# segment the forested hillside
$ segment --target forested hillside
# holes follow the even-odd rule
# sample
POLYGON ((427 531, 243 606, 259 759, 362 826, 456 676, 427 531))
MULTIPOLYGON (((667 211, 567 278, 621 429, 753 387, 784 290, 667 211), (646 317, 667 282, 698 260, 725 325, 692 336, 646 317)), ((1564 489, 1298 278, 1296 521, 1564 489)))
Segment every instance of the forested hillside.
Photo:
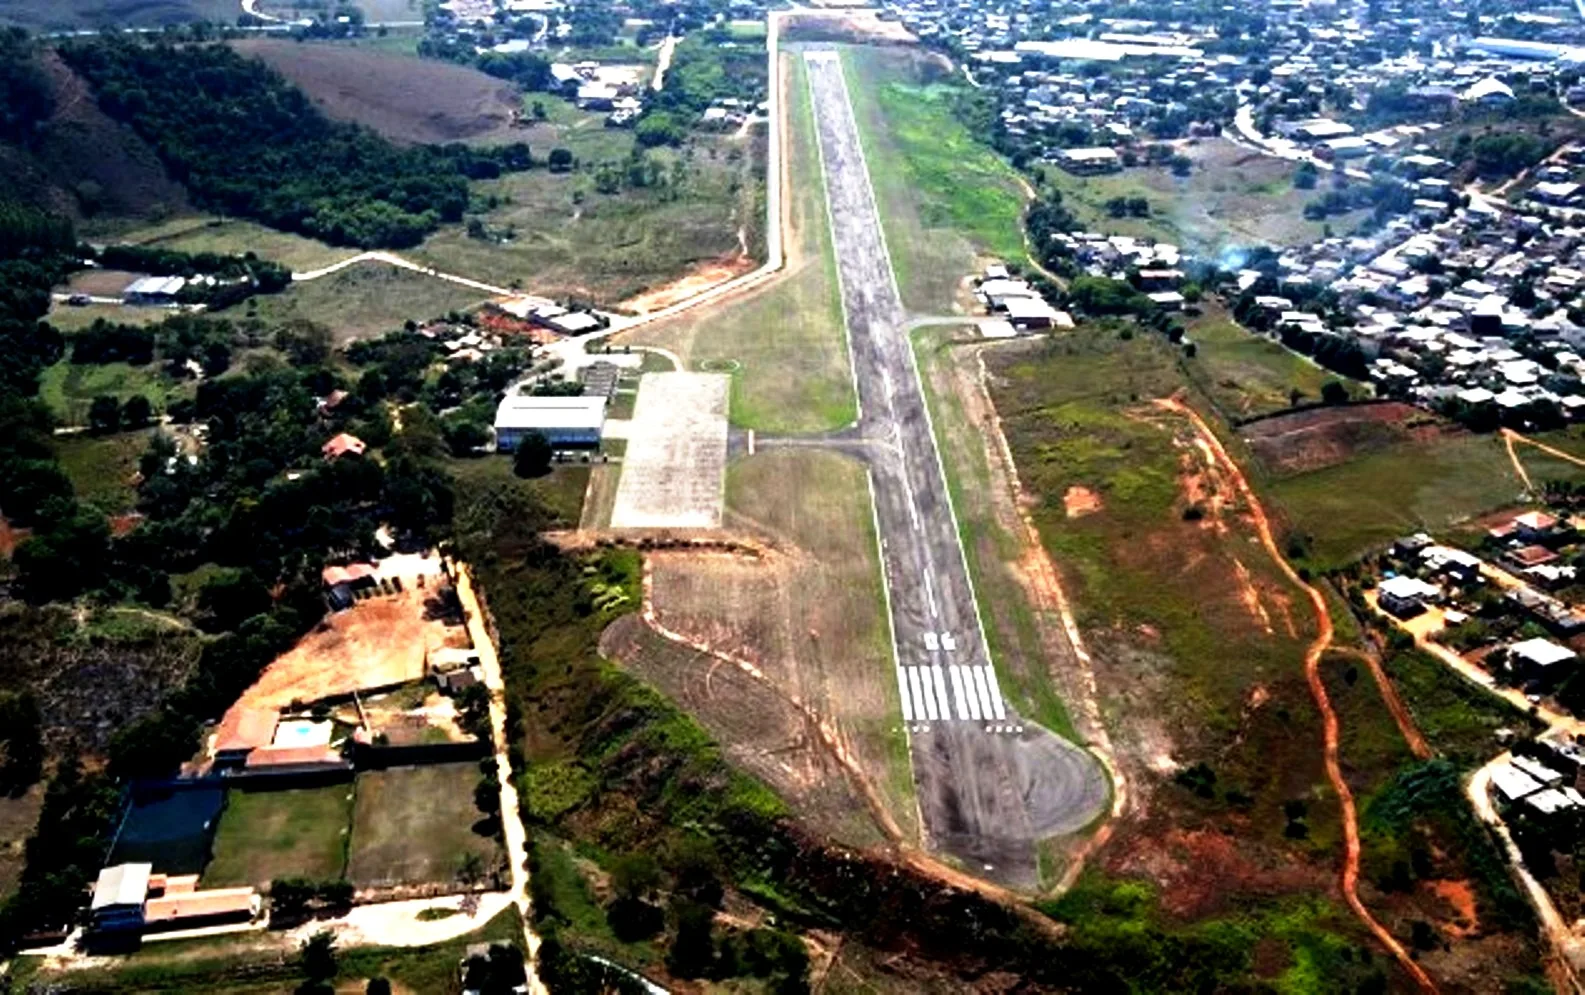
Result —
POLYGON ((225 45, 174 45, 117 39, 100 39, 62 47, 61 57, 92 86, 104 112, 130 126, 155 149, 173 177, 184 183, 198 206, 339 244, 372 247, 411 247, 443 223, 459 221, 468 202, 467 180, 529 168, 530 154, 525 144, 476 151, 460 145, 399 148, 362 128, 324 118, 304 94, 259 61, 243 57, 225 45))

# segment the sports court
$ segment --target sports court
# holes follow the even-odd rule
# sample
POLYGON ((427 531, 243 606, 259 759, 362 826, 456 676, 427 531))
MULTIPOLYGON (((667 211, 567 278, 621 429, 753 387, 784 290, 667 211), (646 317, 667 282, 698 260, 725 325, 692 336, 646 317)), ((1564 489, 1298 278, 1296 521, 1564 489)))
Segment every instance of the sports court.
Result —
POLYGON ((716 528, 721 526, 724 500, 724 472, 727 452, 730 375, 717 373, 670 372, 647 374, 642 378, 633 416, 627 428, 627 443, 611 519, 612 528, 716 528))

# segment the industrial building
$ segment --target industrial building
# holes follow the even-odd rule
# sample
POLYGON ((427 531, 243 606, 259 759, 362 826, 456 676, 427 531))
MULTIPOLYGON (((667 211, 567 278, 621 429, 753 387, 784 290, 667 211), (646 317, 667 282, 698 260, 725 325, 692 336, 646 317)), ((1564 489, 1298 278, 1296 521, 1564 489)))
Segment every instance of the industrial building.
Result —
POLYGON ((498 408, 495 421, 497 449, 501 452, 514 452, 524 435, 538 431, 556 448, 594 448, 601 443, 607 400, 605 396, 540 396, 512 394, 504 397, 498 408))

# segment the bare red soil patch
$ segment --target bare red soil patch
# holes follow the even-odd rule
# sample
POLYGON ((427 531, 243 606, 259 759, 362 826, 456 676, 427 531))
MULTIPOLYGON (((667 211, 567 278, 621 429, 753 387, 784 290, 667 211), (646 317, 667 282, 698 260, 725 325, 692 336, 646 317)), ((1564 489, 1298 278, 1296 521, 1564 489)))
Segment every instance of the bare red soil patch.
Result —
POLYGON ((1457 427, 1408 404, 1391 402, 1311 409, 1246 423, 1239 431, 1245 443, 1270 472, 1282 476, 1299 474, 1346 462, 1365 452, 1382 449, 1401 441, 1420 441, 1461 431, 1457 427))

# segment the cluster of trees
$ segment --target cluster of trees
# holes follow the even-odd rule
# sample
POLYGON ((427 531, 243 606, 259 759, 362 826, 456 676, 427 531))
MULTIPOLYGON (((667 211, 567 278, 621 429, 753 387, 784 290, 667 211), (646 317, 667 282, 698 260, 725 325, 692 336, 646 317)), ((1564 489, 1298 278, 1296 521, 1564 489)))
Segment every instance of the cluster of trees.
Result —
POLYGON ((646 116, 664 115, 681 122, 693 122, 717 100, 734 99, 746 101, 752 106, 765 99, 767 91, 767 71, 763 50, 757 47, 732 44, 726 32, 704 32, 690 36, 676 46, 663 90, 653 96, 646 110, 646 116))
POLYGON ((1481 135, 1472 139, 1468 133, 1462 133, 1456 141, 1453 152, 1454 162, 1472 161, 1476 174, 1485 179, 1499 179, 1515 176, 1539 162, 1548 154, 1551 145, 1543 139, 1527 132, 1516 131, 1481 135))
POLYGON ((226 45, 174 45, 121 38, 103 38, 63 46, 61 56, 94 87, 101 107, 111 116, 132 126, 155 150, 201 206, 343 245, 398 248, 414 245, 443 222, 459 222, 468 203, 467 181, 529 168, 532 158, 522 142, 489 150, 457 145, 400 148, 357 126, 330 121, 298 90, 258 60, 245 58, 226 45))
POLYGON ((187 362, 198 362, 205 376, 218 376, 229 368, 238 332, 230 321, 184 314, 174 315, 155 326, 129 325, 100 318, 71 337, 69 358, 71 363, 79 365, 99 365, 120 362, 140 367, 161 360, 170 375, 178 378, 188 376, 187 362))
POLYGON ((47 788, 38 824, 24 848, 25 866, 17 888, 0 907, 0 948, 10 952, 24 936, 65 930, 72 922, 87 890, 102 864, 104 842, 120 810, 120 795, 111 778, 102 773, 86 772, 79 757, 70 754, 60 760, 47 788))
MULTIPOLYGON (((1356 340, 1351 337, 1327 333, 1312 333, 1285 325, 1276 331, 1284 345, 1293 350, 1312 357, 1320 365, 1351 378, 1363 379, 1368 371, 1368 358, 1356 340)), ((1276 318, 1256 303, 1256 296, 1274 291, 1275 283, 1268 276, 1238 296, 1233 302, 1232 313, 1238 323, 1256 332, 1270 332, 1275 328, 1276 318)), ((1304 293, 1298 289, 1289 293, 1304 293)))
POLYGON ((53 89, 37 60, 33 44, 26 32, 18 28, 0 28, 0 140, 23 144, 29 142, 41 124, 47 120, 56 109, 53 89))

